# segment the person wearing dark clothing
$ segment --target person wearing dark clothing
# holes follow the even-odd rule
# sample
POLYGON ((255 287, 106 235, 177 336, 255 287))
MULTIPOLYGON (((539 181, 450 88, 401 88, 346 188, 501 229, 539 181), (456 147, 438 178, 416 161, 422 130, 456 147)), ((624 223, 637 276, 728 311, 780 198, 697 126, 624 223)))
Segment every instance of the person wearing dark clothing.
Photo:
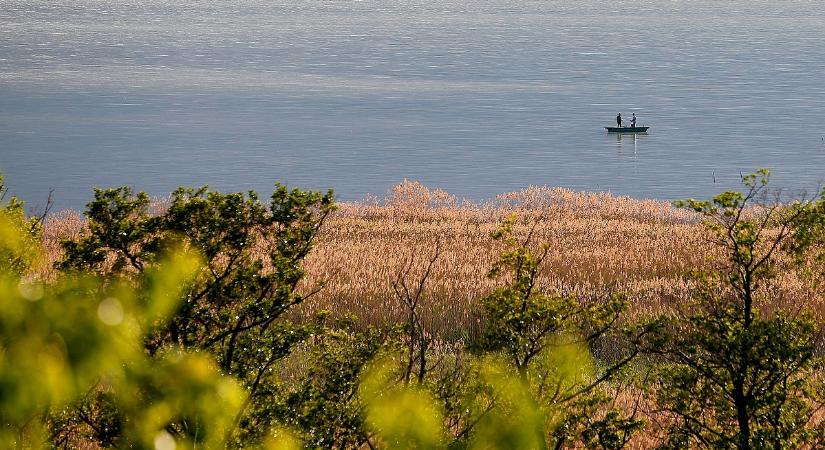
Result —
POLYGON ((619 113, 616 118, 617 122, 617 126, 620 127, 622 126, 622 122, 621 113, 619 113))

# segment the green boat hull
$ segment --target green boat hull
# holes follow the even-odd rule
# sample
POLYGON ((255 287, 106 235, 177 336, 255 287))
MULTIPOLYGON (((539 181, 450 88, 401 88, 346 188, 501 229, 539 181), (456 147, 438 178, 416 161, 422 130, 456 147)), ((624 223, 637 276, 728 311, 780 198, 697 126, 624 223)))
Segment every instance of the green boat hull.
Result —
POLYGON ((628 127, 622 126, 624 127, 604 127, 608 132, 613 133, 642 133, 646 132, 650 127, 646 126, 632 127, 628 127))

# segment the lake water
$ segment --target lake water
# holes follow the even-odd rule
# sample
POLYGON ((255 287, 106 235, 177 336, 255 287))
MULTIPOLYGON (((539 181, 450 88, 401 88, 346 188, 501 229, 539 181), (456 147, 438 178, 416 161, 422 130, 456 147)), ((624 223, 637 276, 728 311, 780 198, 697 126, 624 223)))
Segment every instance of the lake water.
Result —
POLYGON ((91 188, 127 185, 161 196, 178 186, 207 184, 221 190, 257 190, 267 194, 276 180, 305 188, 334 188, 341 200, 356 200, 370 193, 381 196, 405 177, 478 200, 534 184, 662 199, 705 197, 738 185, 740 175, 764 166, 772 169, 774 186, 815 191, 825 178, 825 9, 820 1, 731 1, 373 0, 264 0, 171 2, 155 0, 0 0, 0 167, 11 190, 33 206, 42 205, 52 188, 58 208, 81 208, 91 198, 91 188), (618 111, 652 127, 648 135, 610 135, 601 127, 613 124, 618 111))

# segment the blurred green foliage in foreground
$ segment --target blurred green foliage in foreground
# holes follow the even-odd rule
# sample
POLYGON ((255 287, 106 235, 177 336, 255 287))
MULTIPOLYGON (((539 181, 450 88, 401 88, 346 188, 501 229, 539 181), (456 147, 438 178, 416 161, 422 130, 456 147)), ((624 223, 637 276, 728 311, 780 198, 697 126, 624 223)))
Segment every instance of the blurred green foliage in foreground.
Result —
POLYGON ((170 254, 151 275, 156 288, 152 295, 140 302, 133 288, 126 283, 106 284, 91 276, 73 276, 46 283, 19 276, 17 270, 24 254, 37 254, 34 242, 17 215, 0 212, 0 250, 6 255, 0 275, 0 358, 0 396, 2 400, 0 442, 35 447, 51 442, 59 446, 68 436, 49 436, 49 412, 75 407, 75 403, 90 392, 110 398, 118 410, 110 412, 127 420, 101 419, 95 433, 102 443, 113 443, 120 435, 136 448, 171 448, 166 443, 179 439, 202 442, 209 447, 220 445, 243 399, 243 391, 235 379, 220 375, 211 357, 173 347, 150 359, 142 347, 147 326, 168 317, 180 298, 175 294, 193 274, 200 263, 196 256, 181 252, 170 254), (186 420, 187 434, 173 436, 168 432, 169 423, 186 420))

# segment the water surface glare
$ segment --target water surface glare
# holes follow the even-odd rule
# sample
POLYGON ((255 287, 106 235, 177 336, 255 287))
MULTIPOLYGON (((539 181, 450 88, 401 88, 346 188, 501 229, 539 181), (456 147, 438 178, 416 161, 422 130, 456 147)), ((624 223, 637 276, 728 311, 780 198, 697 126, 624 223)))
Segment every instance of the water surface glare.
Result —
POLYGON ((57 207, 81 208, 91 198, 91 187, 130 186, 162 196, 180 185, 209 185, 217 189, 270 191, 275 180, 306 188, 334 188, 341 200, 356 200, 370 193, 381 196, 406 177, 478 200, 534 184, 663 199, 705 197, 738 185, 740 175, 764 166, 773 170, 773 184, 792 190, 816 190, 825 178, 825 12, 820 1, 673 1, 424 0, 202 0, 178 4, 157 0, 0 0, 0 167, 11 190, 34 206, 42 205, 53 188, 57 207), (611 135, 603 131, 619 111, 653 127, 648 135, 611 135))

